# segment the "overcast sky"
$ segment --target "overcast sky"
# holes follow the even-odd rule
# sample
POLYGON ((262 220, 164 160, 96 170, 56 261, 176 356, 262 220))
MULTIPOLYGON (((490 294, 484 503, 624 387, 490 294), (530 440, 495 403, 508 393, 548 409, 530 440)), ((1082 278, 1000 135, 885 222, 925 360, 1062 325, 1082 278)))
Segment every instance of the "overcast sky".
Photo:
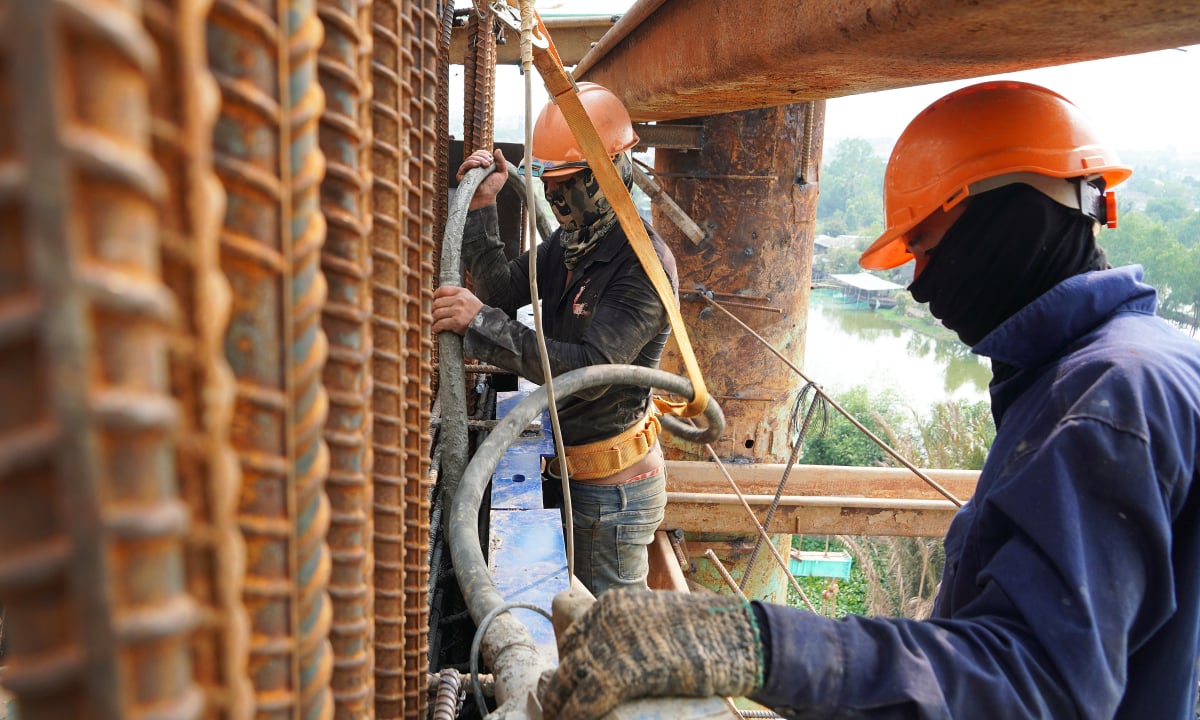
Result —
MULTIPOLYGON (((1091 118, 1099 133, 1118 149, 1140 150, 1173 148, 1180 153, 1200 153, 1200 45, 1183 48, 995 76, 1032 82, 1055 90, 1075 103, 1091 118)), ((933 101, 952 90, 985 79, 973 79, 832 99, 826 103, 826 147, 831 149, 840 138, 895 139, 914 116, 933 101)), ((598 14, 621 13, 631 5, 630 0, 546 0, 536 3, 541 14, 598 14)), ((513 66, 498 69, 498 115, 524 113, 523 80, 513 66)), ((462 66, 452 67, 452 96, 461 104, 462 66)), ((545 102, 545 90, 535 76, 533 105, 535 114, 545 102)), ((468 6, 467 0, 457 0, 457 5, 468 6)))
MULTIPOLYGON (((1058 92, 1072 101, 1088 115, 1099 133, 1118 149, 1160 149, 1172 147, 1181 152, 1200 152, 1200 45, 1178 50, 1170 50, 994 76, 1040 84, 1058 92)), ((972 79, 841 98, 828 101, 826 111, 826 142, 829 147, 841 137, 896 138, 913 117, 933 101, 955 89, 984 79, 972 79)))

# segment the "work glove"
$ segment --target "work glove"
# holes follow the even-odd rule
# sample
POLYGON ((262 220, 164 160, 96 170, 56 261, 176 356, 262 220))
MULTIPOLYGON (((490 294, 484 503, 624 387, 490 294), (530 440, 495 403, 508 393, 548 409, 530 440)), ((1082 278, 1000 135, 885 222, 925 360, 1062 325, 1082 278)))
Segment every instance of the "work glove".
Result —
POLYGON ((626 700, 651 696, 696 697, 719 696, 745 696, 762 687, 764 668, 763 650, 755 617, 749 604, 731 596, 617 589, 605 592, 585 614, 568 628, 559 642, 560 663, 556 670, 545 672, 539 682, 539 694, 546 719, 596 720, 626 700))

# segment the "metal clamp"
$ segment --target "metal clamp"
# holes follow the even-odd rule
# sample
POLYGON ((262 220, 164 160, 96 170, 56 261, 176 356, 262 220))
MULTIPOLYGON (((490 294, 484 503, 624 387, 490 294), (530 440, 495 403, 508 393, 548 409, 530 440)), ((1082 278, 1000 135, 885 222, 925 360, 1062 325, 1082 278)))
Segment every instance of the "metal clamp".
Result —
MULTIPOLYGON (((518 9, 500 0, 492 0, 490 7, 497 20, 514 32, 518 33, 522 32, 520 13, 518 9)), ((540 26, 535 23, 531 36, 531 41, 533 46, 540 49, 547 49, 549 45, 548 38, 539 34, 540 26)))

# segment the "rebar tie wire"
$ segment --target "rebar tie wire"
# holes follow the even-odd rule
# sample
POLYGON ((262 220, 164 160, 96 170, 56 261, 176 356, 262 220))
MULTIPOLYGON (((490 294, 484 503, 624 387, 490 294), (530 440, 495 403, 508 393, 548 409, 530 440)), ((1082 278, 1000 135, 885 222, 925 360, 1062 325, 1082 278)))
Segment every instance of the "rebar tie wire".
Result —
POLYGON ((762 344, 772 353, 815 389, 819 396, 894 459, 919 477, 927 484, 951 502, 957 507, 961 508, 963 504, 956 496, 917 467, 861 423, 824 391, 820 385, 815 383, 785 356, 739 318, 716 301, 707 290, 702 290, 697 294, 708 303, 724 313, 762 344))
MULTIPOLYGON (((821 411, 819 436, 823 435, 828 423, 828 406, 815 383, 808 381, 796 395, 789 420, 789 434, 792 439, 792 448, 774 497, 762 524, 765 528, 769 528, 779 505, 782 494, 791 471, 797 459, 815 415, 821 411), (810 394, 812 398, 804 415, 804 421, 797 426, 797 419, 810 394)), ((753 549, 738 587, 744 589, 753 569, 764 538, 759 536, 753 549)))

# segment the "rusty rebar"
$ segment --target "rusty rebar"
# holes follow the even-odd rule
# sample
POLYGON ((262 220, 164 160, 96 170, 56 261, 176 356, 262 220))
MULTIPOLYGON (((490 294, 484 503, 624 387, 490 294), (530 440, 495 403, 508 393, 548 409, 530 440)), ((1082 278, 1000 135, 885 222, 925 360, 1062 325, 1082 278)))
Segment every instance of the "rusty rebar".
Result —
POLYGON ((321 150, 329 161, 321 188, 321 207, 329 228, 320 261, 330 289, 321 322, 331 345, 323 376, 331 404, 324 437, 330 449, 330 474, 326 485, 331 507, 329 542, 333 568, 330 585, 333 620, 330 631, 335 663, 331 682, 337 719, 354 720, 374 717, 372 650, 371 486, 370 405, 371 379, 370 227, 369 118, 362 109, 370 103, 370 76, 361 66, 370 56, 370 27, 362 25, 364 4, 356 0, 321 0, 317 12, 326 29, 319 59, 319 77, 327 101, 320 128, 321 150))
POLYGON ((464 60, 464 119, 463 138, 464 156, 478 149, 492 149, 494 136, 494 124, 496 47, 495 20, 490 9, 481 8, 479 3, 473 3, 467 26, 467 49, 464 60))
POLYGON ((408 232, 403 236, 407 260, 405 371, 405 492, 405 661, 404 690, 406 711, 414 717, 425 717, 429 700, 424 690, 424 678, 429 665, 428 654, 429 619, 428 590, 429 569, 426 563, 430 542, 430 486, 428 481, 431 441, 428 429, 430 424, 433 343, 431 325, 435 238, 441 238, 436 226, 435 196, 443 191, 437 179, 444 176, 444 168, 438 164, 438 66, 442 21, 436 0, 412 0, 406 3, 411 30, 408 40, 411 50, 409 109, 413 121, 408 133, 413 155, 409 162, 408 232))
POLYGON ((373 56, 372 145, 371 159, 373 228, 370 235, 372 252, 373 414, 373 523, 376 716, 382 718, 409 717, 404 708, 404 606, 405 436, 402 351, 405 341, 403 281, 405 274, 400 235, 407 230, 407 158, 401 155, 408 151, 409 97, 411 93, 408 78, 411 56, 401 37, 401 0, 375 0, 372 15, 373 56))
POLYGON ((192 640, 193 674, 207 695, 203 717, 213 720, 248 720, 254 713, 253 688, 246 675, 249 626, 241 595, 246 551, 237 522, 237 505, 241 487, 240 465, 229 441, 235 388, 233 375, 224 357, 224 338, 229 319, 230 287, 220 268, 219 233, 225 200, 224 192, 213 170, 211 137, 219 106, 219 92, 208 70, 203 21, 210 8, 211 0, 150 0, 145 7, 145 22, 156 43, 161 65, 153 90, 153 147, 156 160, 165 173, 167 191, 159 213, 163 276, 167 286, 174 291, 181 318, 171 338, 171 391, 182 407, 175 461, 181 496, 192 510, 186 557, 187 589, 203 608, 202 622, 192 640))
POLYGON ((318 260, 325 233, 317 192, 325 167, 317 142, 317 124, 325 103, 316 78, 316 57, 323 30, 310 1, 294 0, 265 9, 235 0, 217 0, 208 19, 209 60, 222 92, 222 106, 213 137, 216 168, 229 196, 221 238, 221 263, 233 289, 233 309, 225 345, 227 358, 238 380, 232 440, 242 464, 243 476, 239 521, 247 546, 247 574, 242 593, 252 627, 248 672, 254 684, 259 717, 331 718, 328 580, 331 567, 325 540, 330 515, 324 488, 329 459, 322 435, 328 402, 320 381, 327 346, 319 321, 327 290, 318 260))
POLYGON ((161 279, 157 211, 165 182, 150 153, 149 79, 156 70, 154 43, 144 29, 140 5, 82 0, 8 3, 0 17, 0 227, 0 397, 0 603, 7 613, 8 651, 4 682, 26 720, 73 717, 107 720, 148 716, 181 720, 198 717, 205 698, 190 674, 189 641, 199 613, 181 572, 188 511, 177 495, 174 436, 180 412, 168 389, 168 345, 178 309, 161 279))
POLYGON ((285 10, 287 74, 279 74, 284 97, 285 166, 290 195, 285 195, 285 234, 290 244, 286 331, 290 333, 288 370, 290 442, 294 460, 296 556, 296 623, 301 718, 332 718, 333 700, 329 685, 332 674, 333 658, 329 636, 331 613, 328 592, 331 564, 326 538, 330 524, 330 505, 324 488, 329 470, 329 452, 323 433, 328 413, 328 397, 321 380, 327 356, 327 340, 321 326, 321 315, 328 293, 320 263, 327 227, 321 211, 319 192, 326 165, 318 143, 318 124, 324 109, 324 96, 317 79, 317 56, 324 32, 312 0, 290 0, 285 10))

